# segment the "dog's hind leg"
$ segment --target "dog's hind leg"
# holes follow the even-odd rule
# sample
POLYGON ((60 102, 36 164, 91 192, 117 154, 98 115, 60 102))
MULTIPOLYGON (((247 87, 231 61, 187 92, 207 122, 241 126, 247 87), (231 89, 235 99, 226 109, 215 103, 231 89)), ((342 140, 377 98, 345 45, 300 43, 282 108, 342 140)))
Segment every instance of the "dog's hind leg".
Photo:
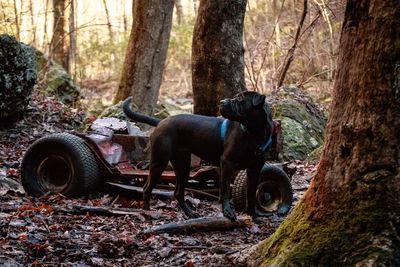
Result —
POLYGON ((179 152, 171 161, 173 166, 176 177, 176 186, 175 190, 174 195, 179 205, 184 212, 188 217, 192 218, 199 217, 186 203, 184 199, 184 191, 186 187, 189 178, 190 168, 191 156, 189 152, 179 152))
POLYGON ((152 145, 151 156, 149 170, 149 175, 146 182, 144 186, 143 195, 143 209, 150 210, 150 201, 151 193, 153 189, 159 181, 161 176, 167 165, 169 160, 169 144, 164 142, 163 144, 158 141, 163 139, 155 139, 154 142, 157 145, 152 145))

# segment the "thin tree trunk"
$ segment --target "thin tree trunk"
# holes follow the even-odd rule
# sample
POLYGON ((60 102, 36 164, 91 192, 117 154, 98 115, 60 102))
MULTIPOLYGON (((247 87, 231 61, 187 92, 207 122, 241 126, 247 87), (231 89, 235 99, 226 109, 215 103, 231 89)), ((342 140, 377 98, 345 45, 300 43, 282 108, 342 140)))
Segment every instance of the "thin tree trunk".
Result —
POLYGON ((348 0, 345 15, 340 42, 338 66, 329 121, 327 126, 324 147, 318 168, 308 190, 292 212, 272 236, 260 244, 248 259, 248 265, 279 266, 400 266, 400 260, 400 131, 400 49, 400 6, 397 0, 348 0))
POLYGON ((184 18, 182 2, 181 0, 175 0, 176 13, 177 17, 177 23, 180 24, 184 23, 184 18))
POLYGON ((46 50, 48 47, 48 35, 47 30, 48 32, 47 26, 48 16, 48 12, 49 0, 46 0, 45 7, 44 26, 43 39, 42 48, 43 46, 43 51, 47 51, 46 50))
POLYGON ((32 0, 29 0, 29 11, 31 19, 31 30, 32 38, 31 40, 32 44, 36 45, 36 30, 35 15, 34 13, 32 0))
POLYGON ((69 25, 69 45, 68 50, 69 48, 68 55, 68 64, 67 62, 68 70, 67 68, 68 73, 72 75, 74 78, 75 66, 76 45, 76 36, 75 11, 75 0, 71 0, 70 4, 69 25))
POLYGON ((330 19, 327 6, 325 2, 325 0, 321 0, 321 2, 314 0, 314 1, 318 6, 321 11, 322 15, 328 26, 330 40, 329 38, 329 59, 328 80, 332 81, 334 73, 334 33, 331 20, 330 19))
MULTIPOLYGON (((126 11, 126 6, 123 0, 123 26, 124 32, 127 32, 128 30, 127 16, 126 11)), ((131 4, 134 5, 134 2, 131 4)))
POLYGON ((52 39, 50 45, 50 50, 49 54, 55 61, 64 66, 64 59, 65 55, 64 46, 64 38, 65 32, 64 28, 65 18, 65 4, 64 0, 53 0, 53 34, 52 39))
POLYGON ((308 1, 304 0, 303 5, 303 12, 296 33, 293 45, 292 46, 289 50, 285 58, 285 61, 282 69, 279 75, 278 83, 277 84, 277 88, 281 87, 282 86, 288 70, 292 61, 293 61, 296 48, 300 38, 300 34, 307 14, 308 6, 308 1))
POLYGON ((109 12, 107 5, 106 0, 102 0, 103 5, 105 10, 106 15, 107 23, 109 34, 110 39, 112 42, 113 38, 112 26, 111 22, 109 12))
POLYGON ((14 9, 15 22, 16 30, 16 39, 19 40, 20 40, 20 23, 18 13, 17 7, 16 0, 13 1, 14 9))
POLYGON ((278 8, 277 1, 279 0, 273 0, 272 6, 273 10, 273 15, 275 26, 275 31, 276 43, 279 48, 281 47, 280 31, 279 18, 278 8))

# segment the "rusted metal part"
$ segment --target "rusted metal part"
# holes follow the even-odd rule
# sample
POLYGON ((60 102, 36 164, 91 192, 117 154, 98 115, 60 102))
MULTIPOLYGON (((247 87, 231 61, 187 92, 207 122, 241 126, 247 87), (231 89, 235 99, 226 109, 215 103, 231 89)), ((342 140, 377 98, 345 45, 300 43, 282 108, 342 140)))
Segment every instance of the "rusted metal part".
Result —
MULTIPOLYGON (((143 188, 141 187, 116 183, 115 183, 110 182, 106 183, 106 186, 113 190, 117 191, 120 193, 124 193, 128 195, 132 195, 132 192, 141 197, 142 197, 143 193, 143 188)), ((159 197, 168 198, 170 199, 174 197, 173 192, 171 191, 156 189, 152 189, 152 194, 157 196, 159 197)))
POLYGON ((279 120, 273 120, 273 123, 272 144, 267 154, 267 160, 274 160, 278 161, 279 160, 279 156, 283 149, 283 137, 281 125, 281 121, 279 120))
MULTIPOLYGON (((91 127, 91 131, 86 134, 74 133, 83 139, 91 150, 99 163, 103 176, 108 176, 106 180, 111 181, 116 177, 121 178, 126 181, 133 180, 145 182, 149 174, 148 166, 149 150, 149 133, 141 131, 135 126, 115 118, 106 118, 96 120, 91 127)), ((219 176, 219 168, 215 166, 203 165, 199 157, 192 155, 191 164, 191 171, 189 175, 190 180, 204 181, 210 179, 217 181, 219 176)), ((279 154, 282 150, 282 142, 283 138, 281 126, 281 122, 275 119, 272 140, 272 145, 267 157, 270 161, 279 159, 279 154)), ((171 168, 163 172, 161 176, 161 181, 166 183, 175 182, 176 178, 175 174, 171 168)))
MULTIPOLYGON (((126 164, 121 164, 117 166, 117 168, 122 175, 127 178, 134 179, 132 178, 146 179, 149 173, 149 172, 150 171, 146 170, 135 169, 131 167, 127 167, 126 164)), ((217 167, 213 166, 202 166, 189 173, 189 179, 197 180, 206 179, 212 177, 216 172, 217 167)), ((161 180, 167 182, 175 182, 176 178, 174 171, 164 171, 161 176, 161 180)))
POLYGON ((100 169, 102 173, 113 174, 118 174, 118 170, 107 162, 103 156, 99 148, 95 142, 87 136, 88 135, 78 133, 74 133, 74 134, 83 139, 84 139, 87 145, 92 152, 96 159, 99 164, 100 169))

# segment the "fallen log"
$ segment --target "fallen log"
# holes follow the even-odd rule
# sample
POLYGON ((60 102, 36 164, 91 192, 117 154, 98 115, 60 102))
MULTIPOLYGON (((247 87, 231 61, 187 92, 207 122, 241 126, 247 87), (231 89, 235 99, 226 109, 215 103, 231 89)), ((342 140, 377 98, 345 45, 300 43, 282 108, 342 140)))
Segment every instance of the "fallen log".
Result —
POLYGON ((150 234, 171 233, 175 234, 180 233, 185 233, 213 231, 221 231, 248 226, 251 224, 251 217, 239 217, 237 221, 231 221, 230 219, 223 217, 200 217, 202 218, 189 219, 189 220, 174 222, 157 226, 143 231, 143 234, 150 234))

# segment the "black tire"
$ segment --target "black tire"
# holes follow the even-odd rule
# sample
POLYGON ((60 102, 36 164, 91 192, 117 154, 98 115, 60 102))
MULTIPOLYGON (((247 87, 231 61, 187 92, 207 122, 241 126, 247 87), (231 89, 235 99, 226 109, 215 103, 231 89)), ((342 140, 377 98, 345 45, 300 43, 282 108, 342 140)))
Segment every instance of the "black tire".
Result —
POLYGON ((60 193, 69 197, 85 195, 92 193, 98 189, 99 181, 99 170, 97 162, 94 156, 84 140, 74 135, 66 133, 54 134, 42 138, 33 143, 24 155, 21 166, 21 170, 22 184, 25 190, 29 195, 38 196, 48 193, 60 193))
MULTIPOLYGON (((281 169, 272 165, 266 164, 261 171, 256 193, 256 207, 259 212, 264 213, 276 213, 280 215, 284 215, 288 213, 291 207, 293 199, 293 194, 290 180, 286 173, 281 169)), ((240 171, 236 177, 233 185, 232 194, 232 200, 236 210, 239 211, 243 211, 246 209, 247 195, 247 176, 246 171, 240 171)))

